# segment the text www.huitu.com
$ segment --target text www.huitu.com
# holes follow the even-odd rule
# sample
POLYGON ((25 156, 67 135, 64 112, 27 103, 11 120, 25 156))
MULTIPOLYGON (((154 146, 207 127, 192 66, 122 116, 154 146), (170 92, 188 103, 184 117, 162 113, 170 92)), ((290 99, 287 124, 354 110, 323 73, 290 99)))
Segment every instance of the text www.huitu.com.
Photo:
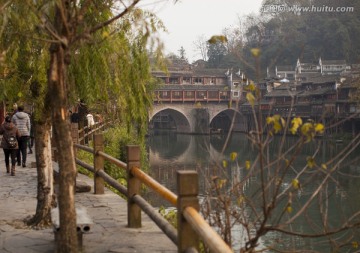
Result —
POLYGON ((340 6, 336 7, 323 5, 321 6, 313 6, 315 5, 309 6, 304 6, 294 5, 290 6, 286 5, 263 5, 260 11, 260 12, 267 13, 277 13, 284 12, 303 13, 310 12, 319 13, 332 12, 345 13, 352 12, 354 11, 354 7, 348 6, 340 6))

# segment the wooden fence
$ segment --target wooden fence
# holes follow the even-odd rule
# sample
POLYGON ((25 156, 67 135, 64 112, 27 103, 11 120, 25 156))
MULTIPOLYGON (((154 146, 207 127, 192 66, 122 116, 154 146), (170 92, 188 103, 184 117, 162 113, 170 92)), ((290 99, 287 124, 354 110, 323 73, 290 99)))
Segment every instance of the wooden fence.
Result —
POLYGON ((178 252, 198 252, 200 238, 211 252, 220 253, 234 252, 231 249, 215 231, 202 217, 199 213, 198 190, 198 175, 196 171, 177 171, 177 189, 178 195, 175 194, 148 175, 141 170, 140 157, 140 146, 132 145, 127 146, 127 163, 110 156, 104 152, 104 141, 102 133, 96 133, 102 128, 95 128, 80 135, 83 132, 76 129, 74 125, 73 135, 74 139, 74 148, 83 150, 93 154, 94 158, 94 164, 90 165, 76 158, 76 163, 94 174, 94 194, 104 194, 105 182, 127 197, 128 208, 127 212, 128 224, 128 228, 137 228, 141 227, 141 211, 147 214, 178 248, 178 252), (142 185, 143 184, 150 188, 175 207, 177 208, 177 217, 178 225, 177 230, 146 201, 140 194, 142 185), (106 160, 127 172, 127 188, 109 175, 104 170, 104 161, 106 160), (79 144, 81 141, 93 135, 93 148, 79 144))

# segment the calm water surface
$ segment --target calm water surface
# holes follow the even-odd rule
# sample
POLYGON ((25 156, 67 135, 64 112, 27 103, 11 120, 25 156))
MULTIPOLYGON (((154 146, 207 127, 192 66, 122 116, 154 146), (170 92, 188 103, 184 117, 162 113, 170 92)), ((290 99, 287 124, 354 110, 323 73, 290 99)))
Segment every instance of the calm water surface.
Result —
MULTIPOLYGON (((244 161, 248 160, 253 162, 256 158, 257 151, 245 134, 236 133, 232 134, 225 148, 226 135, 183 135, 174 133, 170 131, 159 131, 153 133, 148 139, 148 148, 150 163, 150 175, 171 190, 176 193, 176 170, 196 170, 199 174, 199 181, 201 194, 206 194, 212 177, 227 178, 229 187, 247 176, 248 171, 244 167, 244 161), (230 152, 237 152, 237 161, 230 161, 230 152), (227 167, 222 166, 224 159, 229 163, 227 167)), ((360 165, 356 160, 360 152, 357 148, 350 157, 342 162, 338 173, 334 173, 326 185, 324 193, 327 197, 322 198, 327 208, 322 211, 334 226, 343 220, 347 213, 351 213, 355 210, 360 210, 360 165)), ((345 148, 346 142, 338 143, 333 140, 318 140, 316 142, 309 144, 300 152, 291 172, 286 174, 281 186, 282 190, 289 186, 298 171, 305 166, 307 157, 317 151, 316 163, 321 164, 327 162, 345 148), (320 148, 316 149, 321 142, 320 148)), ((332 251, 327 247, 327 238, 315 239, 304 239, 296 237, 281 236, 273 231, 263 238, 260 244, 264 246, 281 245, 291 246, 294 250, 305 248, 322 252, 328 252, 332 251)), ((295 220, 291 226, 295 231, 307 232, 312 233, 323 222, 324 216, 319 214, 317 201, 313 201, 305 215, 295 220)), ((308 181, 307 185, 298 192, 297 196, 293 196, 293 209, 301 208, 316 189, 318 182, 324 178, 320 176, 314 176, 311 171, 300 181, 308 181)), ((255 196, 260 186, 259 176, 254 175, 248 179, 243 188, 244 192, 247 196, 255 196)), ((242 226, 238 225, 233 227, 234 243, 234 249, 238 249, 241 245, 244 231, 242 226)), ((162 206, 169 207, 170 205, 159 198, 150 191, 148 195, 154 206, 162 206)), ((358 241, 360 246, 360 236, 355 236, 339 252, 356 252, 355 248, 351 246, 352 242, 358 241)), ((275 138, 270 149, 270 156, 276 156, 280 143, 280 138, 275 138)), ((297 139, 293 137, 288 137, 286 147, 290 147, 297 139)), ((339 237, 350 236, 345 234, 338 234, 339 237)), ((323 172, 324 176, 326 171, 332 168, 328 168, 323 172)))

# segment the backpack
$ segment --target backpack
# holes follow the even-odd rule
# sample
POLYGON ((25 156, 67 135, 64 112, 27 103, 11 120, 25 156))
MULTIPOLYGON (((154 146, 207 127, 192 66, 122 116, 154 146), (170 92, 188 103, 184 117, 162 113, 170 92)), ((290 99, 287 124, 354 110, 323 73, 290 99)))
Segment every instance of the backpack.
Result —
POLYGON ((12 135, 5 134, 4 136, 5 140, 7 143, 9 148, 16 148, 17 144, 17 140, 16 136, 12 135))

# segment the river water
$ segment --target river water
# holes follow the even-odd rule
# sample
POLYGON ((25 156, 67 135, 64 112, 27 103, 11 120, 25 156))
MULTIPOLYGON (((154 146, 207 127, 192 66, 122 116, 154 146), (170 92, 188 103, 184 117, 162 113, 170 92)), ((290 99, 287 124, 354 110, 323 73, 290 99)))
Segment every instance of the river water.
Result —
MULTIPOLYGON (((283 228, 288 231, 310 235, 324 230, 322 224, 326 224, 325 229, 329 232, 344 223, 347 217, 360 210, 360 166, 357 159, 360 153, 358 148, 354 150, 350 156, 342 160, 346 156, 335 157, 345 149, 347 142, 340 142, 332 140, 317 140, 308 144, 298 153, 292 167, 285 174, 282 180, 278 180, 279 175, 275 176, 276 166, 270 166, 266 170, 266 181, 276 177, 273 184, 269 184, 269 195, 274 192, 279 183, 282 200, 277 203, 282 208, 277 208, 268 218, 268 224, 284 223, 292 217, 309 202, 309 205, 301 215, 283 228), (315 153, 317 154, 314 161, 319 167, 309 168, 297 178, 302 183, 297 191, 290 188, 295 187, 294 179, 309 163, 307 159, 315 153), (319 193, 313 201, 308 201, 318 189, 319 193), (320 191, 317 187, 327 178, 320 191), (337 159, 331 163, 327 163, 333 158, 337 159), (291 209, 285 208, 290 203, 291 209)), ((256 168, 246 169, 246 160, 251 164, 255 163, 258 153, 256 148, 245 134, 239 133, 233 133, 228 140, 226 135, 185 135, 163 130, 153 132, 148 138, 148 147, 150 166, 149 174, 176 194, 176 170, 195 170, 199 173, 200 200, 204 200, 211 191, 210 186, 215 177, 225 182, 225 191, 232 195, 234 208, 242 219, 254 220, 255 216, 262 216, 261 173, 256 173, 256 168), (244 197, 250 199, 247 206, 238 202, 244 197), (231 152, 236 152, 237 156, 235 160, 231 158, 231 152), (233 193, 232 189, 239 189, 239 193, 233 193)), ((359 229, 349 232, 338 233, 331 237, 326 236, 315 239, 306 239, 299 237, 289 236, 276 232, 269 232, 259 240, 259 248, 269 248, 286 249, 290 252, 312 250, 319 252, 356 252, 358 243, 360 246, 359 229), (339 251, 334 251, 335 247, 339 247, 339 251), (333 242, 330 248, 329 241, 333 242)), ((237 250, 243 243, 247 231, 232 218, 233 249, 237 250)), ((275 137, 266 152, 270 160, 279 156, 278 150, 281 146, 280 137, 275 137)), ((171 208, 169 204, 160 199, 150 191, 148 196, 154 206, 163 206, 171 208)), ((299 138, 289 136, 286 141, 283 152, 287 152, 299 138)), ((250 233, 254 231, 254 227, 259 225, 259 221, 254 221, 250 233)), ((352 222, 360 220, 357 216, 352 222)), ((275 252, 270 249, 265 252, 275 252)), ((289 154, 287 159, 292 159, 289 154)))

